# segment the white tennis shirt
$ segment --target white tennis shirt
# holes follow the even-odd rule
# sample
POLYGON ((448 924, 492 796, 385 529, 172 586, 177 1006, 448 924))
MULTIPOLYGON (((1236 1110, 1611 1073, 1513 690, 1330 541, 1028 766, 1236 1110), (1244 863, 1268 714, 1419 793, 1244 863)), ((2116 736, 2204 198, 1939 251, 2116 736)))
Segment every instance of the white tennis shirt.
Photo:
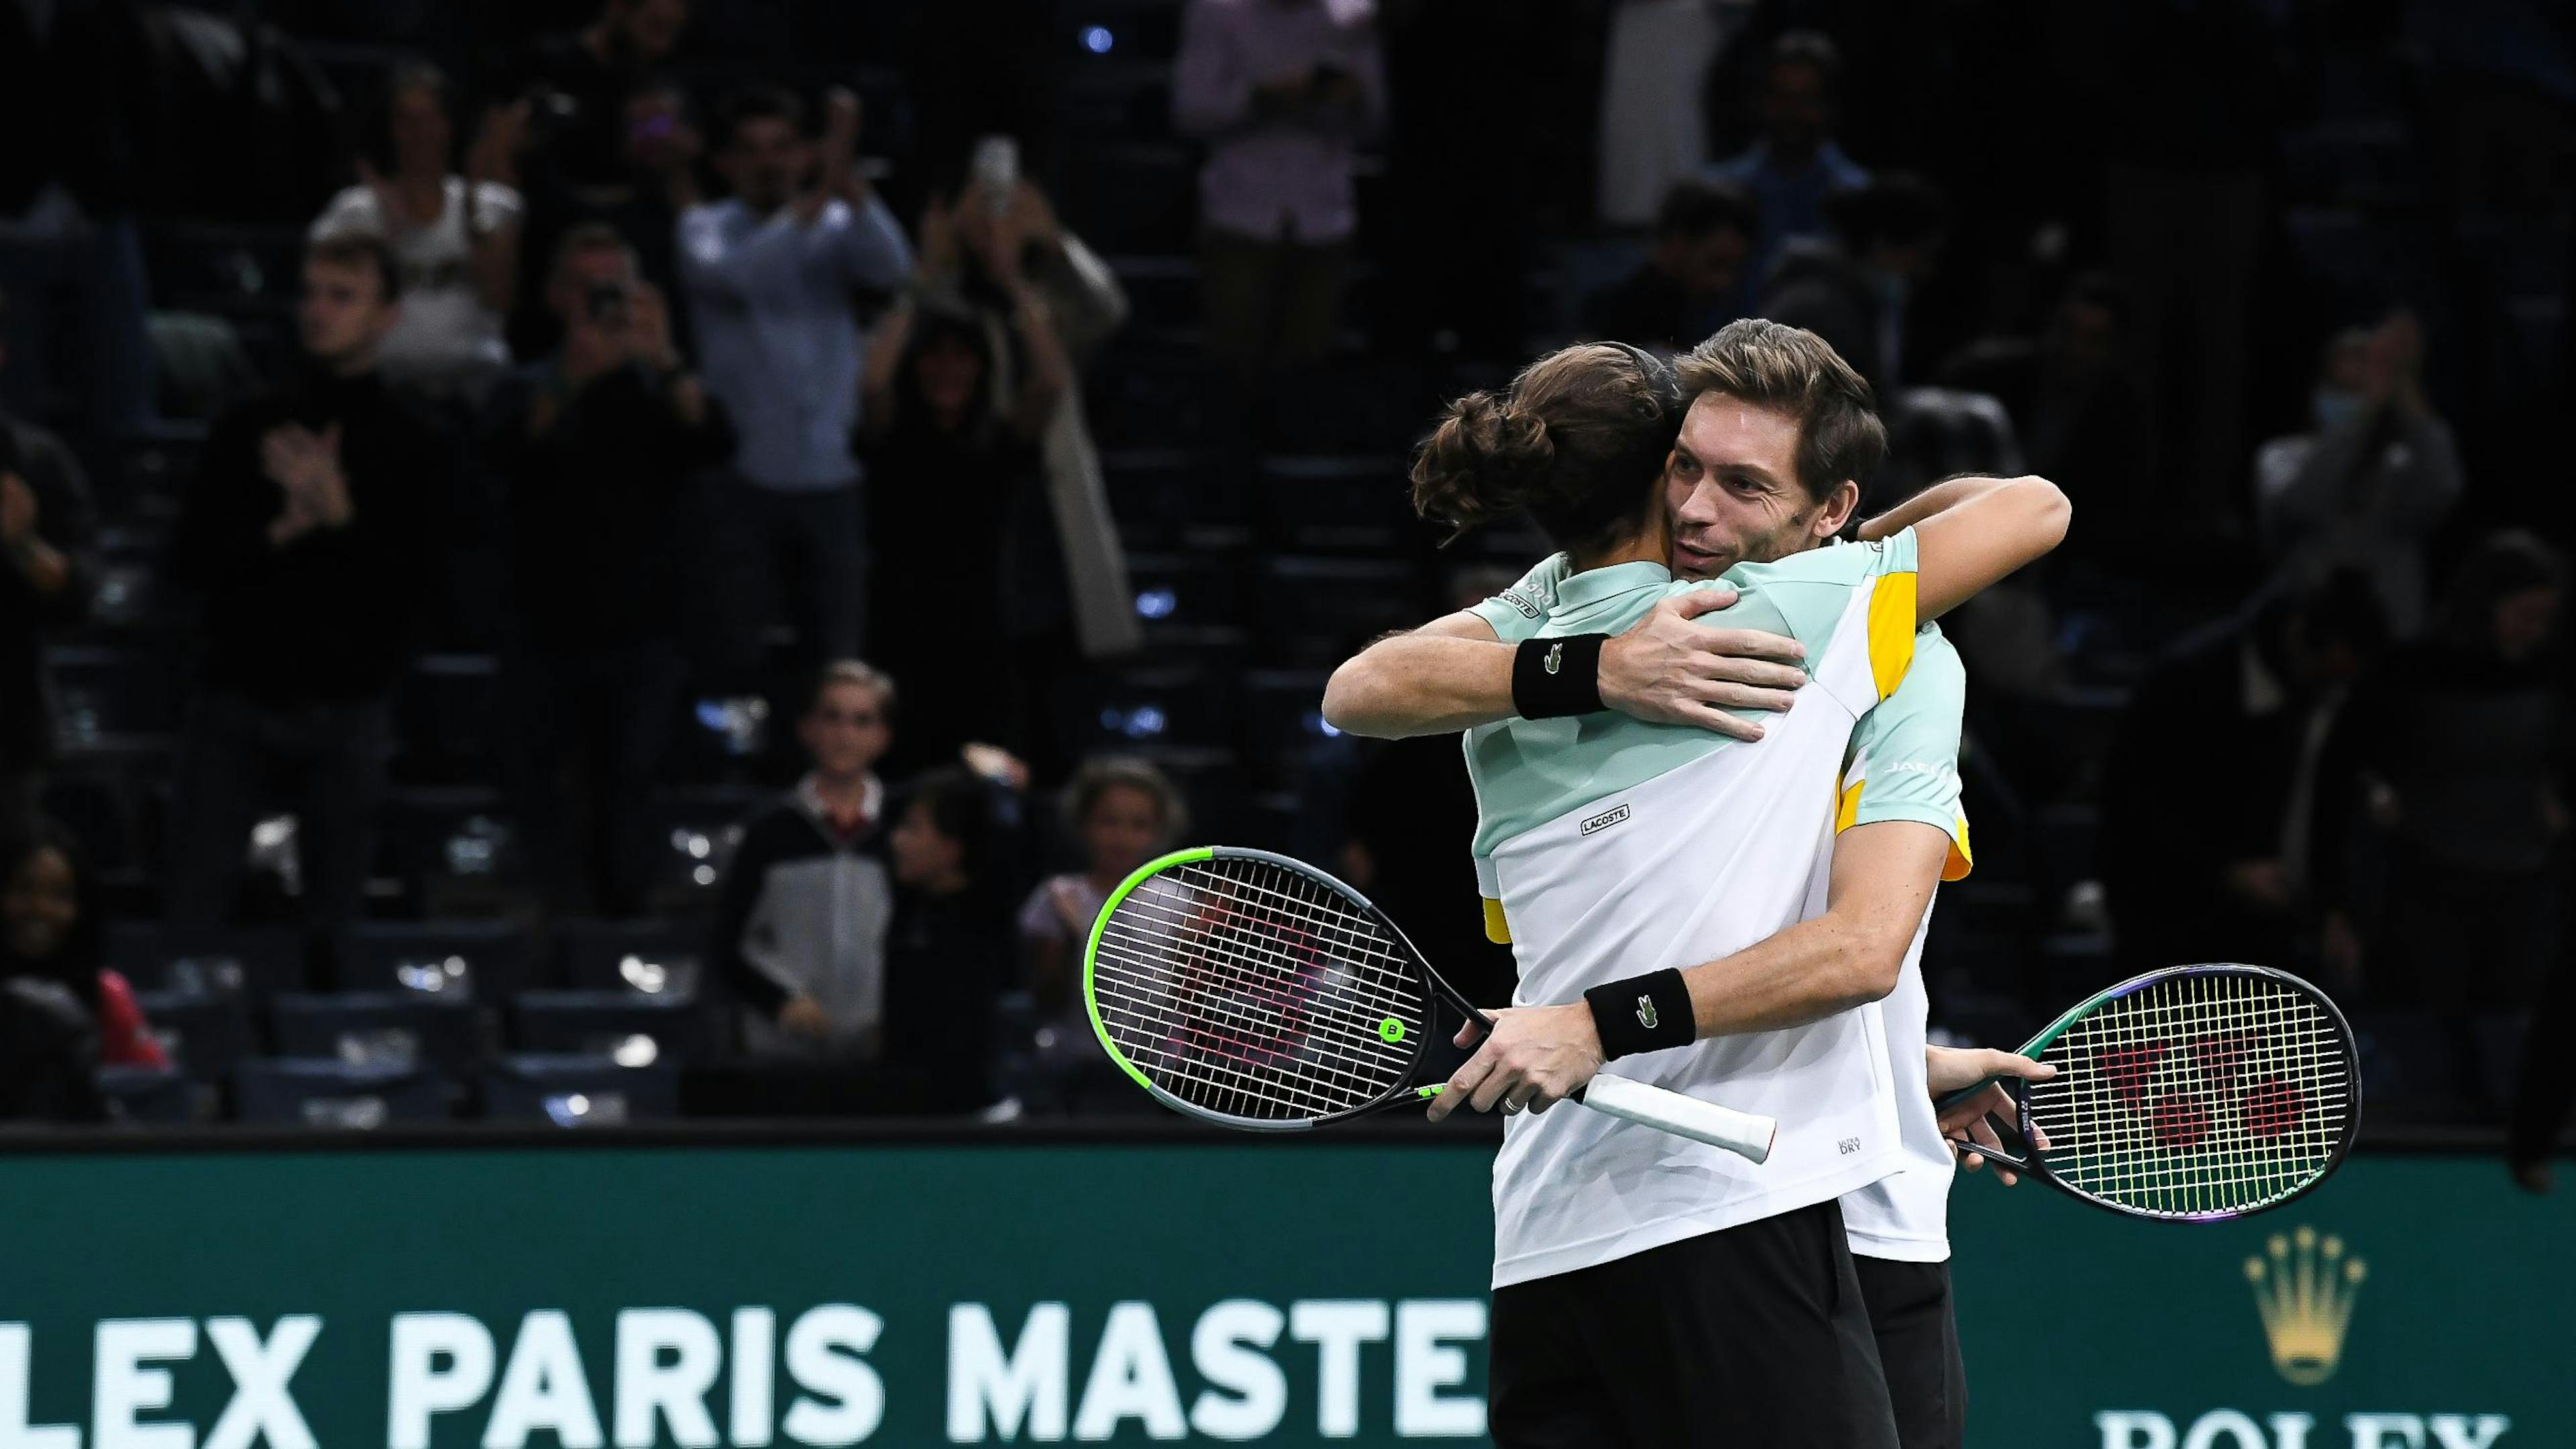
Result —
MULTIPOLYGON (((1822 909, 1840 773, 1856 720, 1897 690, 1911 662, 1915 637, 1913 532, 1880 543, 1835 545, 1726 572, 1741 596, 1722 622, 1788 634, 1805 644, 1814 686, 1754 744, 1615 714, 1492 723, 1469 732, 1465 749, 1481 812, 1475 847, 1492 923, 1505 925, 1520 969, 1516 1005, 1568 1003, 1602 982, 1707 961, 1747 947, 1822 909)), ((1781 1121, 1778 1145, 1766 1164, 1578 1108, 1510 1118, 1495 1166, 1496 1287, 1565 1273, 1841 1196, 1888 1176, 1906 1160, 1880 1013, 1864 1007, 1790 1030, 1718 1038, 1615 1062, 1615 1073, 1781 1121)), ((1657 564, 1633 563, 1568 575, 1559 562, 1477 609, 1506 638, 1623 631, 1669 594, 1709 585, 1677 583, 1657 564)))
MULTIPOLYGON (((1897 691, 1858 721, 1842 777, 1835 831, 1886 821, 1910 821, 1937 826, 1952 836, 1944 881, 1964 878, 1972 863, 1957 766, 1964 706, 1965 672, 1959 656, 1934 625, 1925 624, 1916 636, 1911 665, 1897 691)), ((1921 960, 1933 906, 1928 902, 1891 995, 1867 1008, 1881 1016, 1896 1100, 1903 1169, 1844 1196, 1842 1206, 1849 1246, 1859 1256, 1933 1263, 1947 1259, 1946 1208, 1955 1166, 1929 1093, 1925 1056, 1929 1009, 1921 960)), ((1817 869, 1828 871, 1831 842, 1817 869)))

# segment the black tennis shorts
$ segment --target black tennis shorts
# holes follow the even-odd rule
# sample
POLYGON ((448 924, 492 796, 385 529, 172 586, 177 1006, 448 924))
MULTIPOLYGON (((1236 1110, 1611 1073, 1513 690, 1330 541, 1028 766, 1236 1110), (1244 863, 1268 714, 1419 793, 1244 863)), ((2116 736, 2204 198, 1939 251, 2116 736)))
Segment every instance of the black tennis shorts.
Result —
POLYGON ((1490 1323, 1489 1424, 1496 1449, 1898 1449, 1893 1414, 1838 1204, 1830 1201, 1576 1271, 1495 1290, 1490 1323))
POLYGON ((1867 1307, 1894 1412, 1901 1449, 1963 1449, 1966 1388, 1947 1263, 1908 1262, 1855 1257, 1858 1280, 1867 1307))

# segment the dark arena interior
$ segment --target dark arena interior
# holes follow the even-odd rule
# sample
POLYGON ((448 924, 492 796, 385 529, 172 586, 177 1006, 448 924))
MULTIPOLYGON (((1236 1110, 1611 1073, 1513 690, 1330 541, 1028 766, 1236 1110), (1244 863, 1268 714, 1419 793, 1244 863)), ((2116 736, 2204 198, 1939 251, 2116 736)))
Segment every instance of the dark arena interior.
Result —
POLYGON ((0 1449, 1210 1442, 1987 1449, 2478 1449, 2576 1445, 2576 1225, 2564 1158, 2576 1080, 2546 1034, 2576 1013, 2569 289, 2576 274, 2576 9, 2520 0, 0 0, 0 925, 0 1449), (1865 1377, 1800 1358, 1799 1317, 1745 1277, 1806 1215, 1869 1295, 1865 1377), (1901 1339, 1859 1197, 1931 1181, 1930 1228, 1881 1255, 1932 1288, 1901 1339), (1634 1110, 1612 1075, 1778 1120, 1772 1160, 1634 1110), (1223 904, 1166 857, 1213 845, 1281 860, 1223 904), (2122 982, 2200 962, 2271 967, 2125 995, 2122 982))

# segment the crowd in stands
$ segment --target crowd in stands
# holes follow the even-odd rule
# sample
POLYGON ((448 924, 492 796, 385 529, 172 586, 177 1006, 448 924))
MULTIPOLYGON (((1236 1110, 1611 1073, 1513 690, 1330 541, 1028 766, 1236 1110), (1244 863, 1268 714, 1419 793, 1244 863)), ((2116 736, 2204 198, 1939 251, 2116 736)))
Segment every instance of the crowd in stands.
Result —
POLYGON ((1615 0, 1507 13, 1466 0, 964 0, 933 6, 96 4, 0 7, 0 91, 47 140, 0 162, 0 978, 0 1110, 154 1118, 760 1112, 1061 1113, 1134 1107, 1092 1041, 1077 982, 1090 917, 1129 869, 1188 835, 1286 848, 1349 874, 1485 995, 1508 990, 1510 965, 1477 937, 1454 749, 1339 738, 1315 714, 1322 670, 1358 641, 1490 591, 1546 546, 1526 530, 1450 552, 1402 511, 1401 462, 1439 401, 1577 335, 1673 349, 1755 314, 1818 331, 1878 389, 1894 448, 1875 505, 1956 470, 2044 473, 2076 502, 2067 549, 1946 621, 1967 660, 1979 874, 1945 893, 1932 955, 1935 1023, 1995 1043, 2120 971, 2203 957, 2261 960, 2319 976, 2363 1019, 2375 1112, 2512 1125, 2528 1180, 2567 1105, 2514 1082, 2523 1026, 2576 988, 2565 936, 2564 398, 2573 35, 2537 7, 1615 0))

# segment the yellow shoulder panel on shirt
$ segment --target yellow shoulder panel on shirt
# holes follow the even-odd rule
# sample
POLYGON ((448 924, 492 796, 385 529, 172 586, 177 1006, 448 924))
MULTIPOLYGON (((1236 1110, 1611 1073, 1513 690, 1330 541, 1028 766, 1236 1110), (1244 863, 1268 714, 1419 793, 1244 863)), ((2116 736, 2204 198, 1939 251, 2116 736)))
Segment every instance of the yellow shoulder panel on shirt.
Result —
POLYGON ((1973 858, 1970 842, 1968 823, 1963 816, 1958 816, 1954 827, 1950 847, 1941 877, 1944 882, 1954 882, 1967 876, 1973 868, 1973 858))
POLYGON ((1895 693, 1912 662, 1917 621, 1917 574, 1910 571, 1883 575, 1875 581, 1869 605, 1868 632, 1869 657, 1878 696, 1882 701, 1895 693))
MULTIPOLYGON (((1956 815, 1950 833, 1950 844, 1941 875, 1943 882, 1955 882, 1968 876, 1974 867, 1968 824, 1963 815, 1956 815)), ((1863 780, 1841 787, 1835 817, 1834 830, 1837 834, 1856 825, 1858 810, 1867 781, 1863 780)), ((1499 903, 1488 901, 1489 921, 1499 916, 1499 903)))
POLYGON ((1486 898, 1482 901, 1486 938, 1496 944, 1508 945, 1513 943, 1501 900, 1486 898))

